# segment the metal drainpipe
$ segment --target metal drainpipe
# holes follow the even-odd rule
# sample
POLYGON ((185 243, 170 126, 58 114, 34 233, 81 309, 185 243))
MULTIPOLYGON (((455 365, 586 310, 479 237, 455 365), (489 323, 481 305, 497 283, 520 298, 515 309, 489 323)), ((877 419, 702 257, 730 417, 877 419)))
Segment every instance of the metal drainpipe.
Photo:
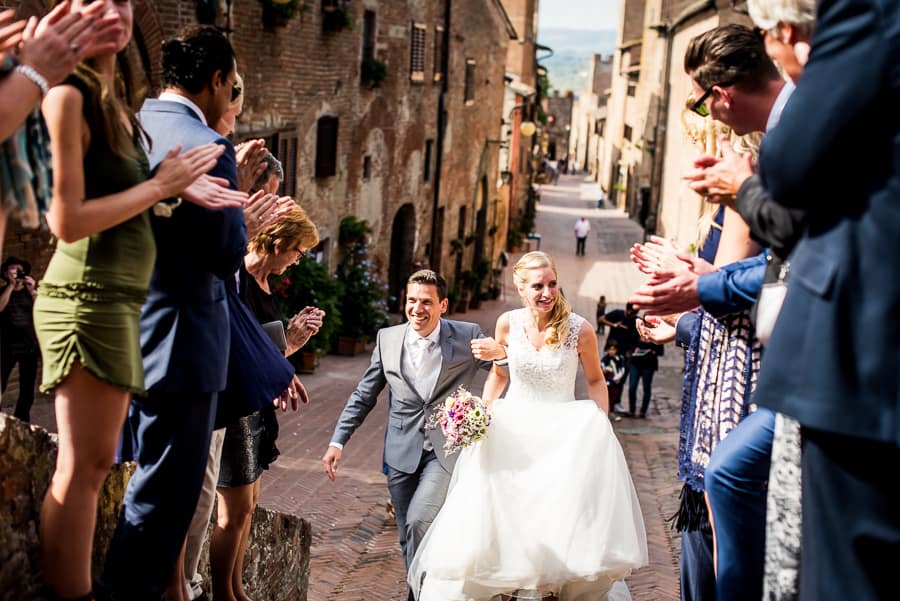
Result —
POLYGON ((666 123, 662 123, 661 119, 668 121, 668 111, 671 87, 669 80, 674 32, 674 28, 667 27, 661 31, 666 37, 663 77, 664 82, 661 99, 657 106, 654 141, 654 152, 652 157, 650 178, 651 192, 651 203, 654 225, 654 235, 658 232, 661 210, 661 184, 664 165, 664 152, 667 129, 666 123))
POLYGON ((444 25, 442 45, 442 67, 441 90, 438 101, 437 130, 435 149, 435 159, 434 190, 431 226, 430 266, 435 272, 440 272, 440 262, 442 254, 442 249, 437 248, 436 242, 438 238, 437 227, 437 218, 440 201, 443 148, 446 124, 446 103, 449 87, 449 65, 451 30, 451 8, 452 0, 445 0, 444 7, 444 25))

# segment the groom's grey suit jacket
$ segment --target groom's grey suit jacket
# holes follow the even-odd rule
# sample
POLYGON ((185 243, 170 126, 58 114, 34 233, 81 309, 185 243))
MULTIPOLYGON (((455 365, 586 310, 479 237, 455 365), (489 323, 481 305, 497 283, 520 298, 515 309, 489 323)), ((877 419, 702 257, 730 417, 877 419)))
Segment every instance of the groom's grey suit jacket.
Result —
POLYGON ((385 385, 389 386, 389 421, 385 441, 384 461, 391 467, 404 473, 415 473, 422 457, 425 436, 428 435, 441 465, 451 473, 458 453, 446 458, 442 448, 445 440, 439 429, 424 431, 426 417, 450 394, 460 386, 470 389, 477 369, 489 369, 493 362, 477 360, 471 353, 470 340, 484 336, 478 324, 442 319, 440 329, 441 364, 439 376, 430 398, 422 399, 414 388, 411 375, 402 372, 402 354, 404 350, 404 339, 408 325, 402 324, 382 329, 378 333, 370 364, 361 381, 348 399, 337 425, 331 441, 344 445, 376 404, 377 398, 385 385))

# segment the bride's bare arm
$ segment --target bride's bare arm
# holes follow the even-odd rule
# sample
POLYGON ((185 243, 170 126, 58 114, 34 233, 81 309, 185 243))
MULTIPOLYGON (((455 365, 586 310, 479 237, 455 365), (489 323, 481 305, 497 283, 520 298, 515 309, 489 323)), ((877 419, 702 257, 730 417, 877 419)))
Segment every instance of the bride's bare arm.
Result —
POLYGON ((602 411, 608 414, 608 393, 605 378, 600 364, 598 348, 596 337, 592 327, 585 321, 582 325, 578 341, 578 351, 587 384, 590 397, 602 411))
MULTIPOLYGON (((489 404, 501 396, 505 389, 509 380, 508 368, 505 366, 498 366, 495 362, 487 378, 484 387, 482 397, 485 402, 489 404)), ((504 313, 498 318, 495 330, 495 340, 504 347, 508 346, 509 324, 508 314, 504 313)))

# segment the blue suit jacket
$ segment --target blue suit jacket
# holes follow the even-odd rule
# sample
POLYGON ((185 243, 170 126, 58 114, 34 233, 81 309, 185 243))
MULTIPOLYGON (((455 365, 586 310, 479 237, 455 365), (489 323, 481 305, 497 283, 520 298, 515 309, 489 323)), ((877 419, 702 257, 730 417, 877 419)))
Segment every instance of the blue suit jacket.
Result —
POLYGON ((725 266, 714 272, 700 276, 697 283, 699 297, 704 310, 717 318, 727 314, 752 307, 758 296, 764 279, 766 266, 765 251, 757 255, 725 266))
POLYGON ((900 279, 897 272, 900 267, 900 0, 822 0, 810 59, 778 126, 762 142, 759 174, 774 200, 784 206, 806 210, 809 227, 792 255, 789 291, 764 357, 756 397, 759 402, 797 418, 806 427, 900 445, 900 279))
MULTIPOLYGON (((246 248, 246 232, 242 212, 237 208, 213 211, 185 202, 175 209, 171 218, 152 217, 152 222, 157 248, 157 257, 150 285, 150 291, 141 316, 141 340, 147 390, 163 392, 217 392, 225 389, 230 343, 229 317, 222 280, 234 278, 246 248)), ((140 122, 153 141, 148 155, 152 169, 156 167, 172 147, 181 144, 184 150, 212 142, 222 144, 227 148, 210 174, 227 179, 235 190, 237 185, 236 161, 232 144, 202 122, 187 106, 174 102, 151 99, 146 101, 139 114, 140 122)))

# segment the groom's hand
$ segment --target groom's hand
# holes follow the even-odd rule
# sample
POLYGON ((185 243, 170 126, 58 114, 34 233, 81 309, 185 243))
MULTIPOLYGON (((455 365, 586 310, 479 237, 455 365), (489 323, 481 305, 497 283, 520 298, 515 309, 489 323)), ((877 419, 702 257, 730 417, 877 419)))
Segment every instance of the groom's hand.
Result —
POLYGON ((330 445, 322 460, 326 474, 331 481, 335 480, 337 469, 341 458, 342 450, 330 445))

